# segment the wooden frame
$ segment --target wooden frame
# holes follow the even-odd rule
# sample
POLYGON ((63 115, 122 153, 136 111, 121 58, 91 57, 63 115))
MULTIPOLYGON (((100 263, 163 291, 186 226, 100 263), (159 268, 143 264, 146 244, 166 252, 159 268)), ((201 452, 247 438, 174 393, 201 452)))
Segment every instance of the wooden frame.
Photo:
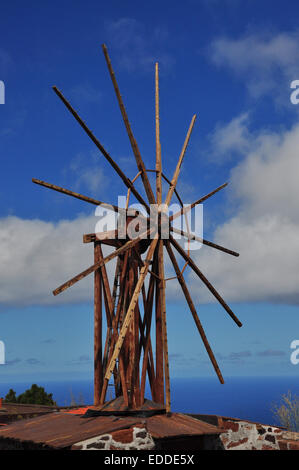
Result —
POLYGON ((104 407, 109 382, 113 376, 115 398, 122 397, 125 409, 139 409, 144 406, 147 379, 150 388, 153 401, 162 405, 168 413, 171 409, 170 384, 166 311, 166 281, 177 278, 211 362, 221 383, 224 381, 217 362, 206 336, 190 294, 183 272, 188 266, 192 269, 229 314, 238 326, 242 324, 216 290, 177 241, 169 233, 169 240, 164 240, 161 235, 166 213, 174 194, 177 198, 182 208, 166 220, 170 228, 170 232, 178 233, 189 241, 193 239, 213 248, 234 256, 240 256, 235 252, 190 233, 179 230, 171 226, 171 222, 205 201, 228 185, 227 182, 194 202, 185 208, 176 188, 181 168, 197 115, 192 117, 172 179, 168 179, 162 171, 162 157, 160 137, 159 86, 159 65, 155 63, 155 126, 156 164, 154 170, 146 169, 131 127, 106 46, 102 45, 103 51, 118 103, 136 162, 138 172, 134 179, 130 180, 92 132, 56 86, 52 88, 121 179, 128 189, 125 209, 80 194, 70 190, 36 179, 31 180, 36 184, 94 205, 100 205, 115 212, 124 211, 131 220, 140 215, 136 210, 129 210, 129 199, 132 194, 145 208, 148 215, 142 219, 147 228, 136 239, 122 238, 117 230, 95 234, 84 234, 83 243, 94 243, 94 264, 72 278, 54 290, 53 295, 59 294, 90 274, 94 272, 94 406, 104 407), (151 203, 158 206, 158 226, 156 230, 148 227, 151 203), (174 277, 165 280, 165 269, 164 246, 167 251, 175 273, 174 277), (117 260, 113 283, 110 287, 106 264, 113 259, 117 260), (147 203, 134 184, 140 175, 148 201, 147 203), (162 178, 169 185, 164 204, 162 204, 162 178), (156 189, 152 189, 148 176, 149 171, 156 174, 156 189), (180 268, 172 247, 182 256, 185 262, 183 269, 180 268), (108 256, 103 256, 102 245, 108 245, 115 249, 108 256), (103 313, 107 321, 106 338, 103 342, 103 313), (150 333, 155 327, 155 350, 154 352, 150 333))

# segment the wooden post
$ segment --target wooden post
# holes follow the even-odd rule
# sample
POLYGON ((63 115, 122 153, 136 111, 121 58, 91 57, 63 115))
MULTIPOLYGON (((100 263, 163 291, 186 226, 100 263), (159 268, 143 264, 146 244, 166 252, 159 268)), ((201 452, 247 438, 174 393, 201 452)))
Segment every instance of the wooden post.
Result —
MULTIPOLYGON (((97 269, 94 274, 94 404, 95 406, 99 405, 103 382, 102 352, 102 281, 101 270, 97 269)), ((96 263, 99 261, 101 249, 100 242, 94 242, 94 262, 96 263)))

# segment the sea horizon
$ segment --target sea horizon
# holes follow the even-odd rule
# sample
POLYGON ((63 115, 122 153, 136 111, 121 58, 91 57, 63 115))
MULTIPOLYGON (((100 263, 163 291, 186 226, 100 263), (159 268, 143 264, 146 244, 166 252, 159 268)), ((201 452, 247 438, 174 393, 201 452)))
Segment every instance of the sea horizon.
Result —
MULTIPOLYGON (((273 425, 280 425, 273 409, 281 403, 282 396, 290 391, 294 395, 298 395, 299 385, 299 378, 294 376, 269 376, 265 377, 259 376, 233 376, 227 377, 224 385, 219 384, 213 377, 195 377, 181 378, 177 377, 171 379, 171 408, 173 412, 178 412, 200 414, 213 414, 248 420, 273 425)), ((47 393, 52 393, 54 401, 60 406, 70 406, 73 401, 79 405, 91 405, 93 401, 93 379, 44 380, 16 382, 12 381, 0 383, 0 397, 4 398, 11 387, 18 394, 22 393, 34 383, 45 388, 47 393)), ((108 391, 107 400, 113 398, 112 390, 108 391)), ((151 398, 148 386, 146 392, 146 397, 151 398)))

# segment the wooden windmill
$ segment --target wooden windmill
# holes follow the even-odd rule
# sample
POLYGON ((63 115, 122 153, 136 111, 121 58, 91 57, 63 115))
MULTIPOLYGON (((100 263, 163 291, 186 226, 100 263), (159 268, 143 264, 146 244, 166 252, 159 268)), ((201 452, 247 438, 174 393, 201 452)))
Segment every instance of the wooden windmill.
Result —
POLYGON ((191 258, 171 234, 177 233, 189 240, 198 240, 204 244, 237 257, 238 253, 196 236, 189 232, 184 232, 173 227, 172 222, 225 187, 227 182, 190 205, 185 207, 176 189, 180 170, 196 117, 192 118, 172 179, 168 179, 162 171, 160 137, 159 110, 159 89, 158 64, 155 65, 155 114, 156 136, 156 160, 155 169, 146 169, 131 128, 106 47, 103 44, 103 51, 123 119, 137 164, 138 173, 132 180, 128 178, 59 90, 53 86, 54 91, 120 177, 128 189, 126 209, 123 209, 33 178, 33 182, 98 206, 106 207, 126 216, 127 223, 138 217, 138 224, 143 226, 142 232, 136 238, 120 237, 118 231, 84 235, 83 242, 94 244, 94 264, 53 291, 55 296, 94 272, 94 404, 99 407, 104 407, 109 381, 113 375, 116 398, 121 398, 122 409, 133 410, 143 409, 145 401, 145 385, 148 378, 153 402, 170 412, 170 388, 165 299, 164 246, 167 251, 175 272, 176 277, 181 287, 200 335, 220 382, 224 383, 219 367, 209 344, 198 316, 181 269, 176 258, 176 252, 185 260, 185 265, 190 267, 216 298, 238 326, 243 326, 226 303, 191 258), (141 217, 137 210, 128 210, 129 198, 131 193, 145 209, 148 216, 141 217), (117 261, 113 286, 109 286, 106 265, 114 257, 117 261), (180 210, 171 216, 167 217, 167 209, 175 192, 181 206, 180 210), (155 231, 149 224, 151 207, 157 207, 158 222, 155 231), (133 183, 140 177, 142 181, 148 201, 143 198, 133 183), (106 315, 107 327, 106 340, 102 345, 102 312, 106 315), (151 188, 148 176, 149 171, 155 173, 156 189, 151 188), (103 256, 102 245, 108 245, 115 248, 107 257, 103 256), (162 195, 162 179, 168 186, 167 195, 163 206, 162 195), (165 238, 161 235, 163 226, 169 228, 169 237, 165 238), (151 331, 155 329, 155 346, 152 342, 151 331), (144 283, 148 276, 148 284, 144 283))

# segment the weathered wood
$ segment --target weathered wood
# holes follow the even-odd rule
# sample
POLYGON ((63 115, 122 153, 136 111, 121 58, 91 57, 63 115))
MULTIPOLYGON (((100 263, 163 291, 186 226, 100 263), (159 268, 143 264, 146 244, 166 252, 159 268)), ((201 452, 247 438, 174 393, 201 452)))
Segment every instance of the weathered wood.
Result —
POLYGON ((206 336, 203 328, 199 319, 194 305, 190 294, 183 276, 181 272, 172 249, 170 244, 168 240, 165 240, 164 242, 169 256, 175 270, 177 277, 182 289, 189 307, 198 330, 210 359, 221 384, 225 383, 224 382, 220 369, 217 363, 216 359, 210 346, 206 336))
POLYGON ((154 263, 157 267, 157 273, 155 276, 156 291, 155 302, 155 326, 156 348, 156 369, 155 392, 155 400, 159 403, 164 404, 164 369, 163 346, 163 336, 162 313, 162 305, 161 292, 159 287, 160 285, 160 278, 159 265, 158 256, 159 258, 158 247, 155 254, 154 263))
MULTIPOLYGON (((56 296, 82 279, 93 272, 104 264, 108 262, 117 256, 139 243, 140 237, 133 240, 130 240, 122 246, 106 257, 101 261, 91 266, 68 281, 63 284, 53 291, 53 294, 56 296)), ((150 229, 145 232, 148 236, 151 232, 150 229)))
POLYGON ((158 206, 162 203, 162 168, 161 155, 160 132, 160 128, 159 105, 159 73, 158 62, 155 65, 155 116, 156 138, 156 196, 158 206))
POLYGON ((196 119, 196 115, 195 114, 192 118, 186 137, 182 148, 176 168, 166 197, 165 204, 168 206, 170 203, 174 191, 176 187, 181 167, 183 160, 189 141, 194 124, 196 119))
POLYGON ((166 310, 165 285, 164 262, 163 241, 159 239, 158 248, 159 275, 160 276, 159 287, 161 302, 161 308, 162 330, 162 336, 163 352, 164 362, 165 384, 166 406, 166 412, 170 412, 170 384, 169 367, 168 348, 167 333, 166 310))
POLYGON ((220 186, 206 195, 189 205, 181 209, 181 210, 174 214, 169 217, 169 220, 170 222, 183 214, 184 214, 188 212, 197 205, 200 204, 209 198, 228 185, 228 183, 224 183, 224 184, 220 186))
POLYGON ((149 379, 153 399, 155 400, 155 378, 154 363, 151 351, 151 330, 152 314, 154 298, 155 288, 155 278, 151 276, 149 283, 147 296, 144 302, 144 312, 143 331, 143 335, 146 327, 146 333, 144 343, 144 350, 142 366, 141 377, 140 393, 141 397, 141 404, 143 404, 145 390, 146 378, 146 372, 148 368, 149 379), (149 369, 148 367, 149 359, 151 355, 149 369))
POLYGON ((241 328, 242 324, 216 290, 208 280, 199 269, 193 261, 185 252, 173 237, 170 234, 170 240, 173 245, 185 260, 206 286, 227 312, 238 326, 241 328))
POLYGON ((108 369, 105 375, 105 379, 109 380, 114 369, 116 360, 119 355, 121 348, 129 326, 131 322, 133 314, 138 298, 140 292, 150 265, 154 252, 156 246, 158 241, 157 233, 155 237, 152 241, 147 253, 147 257, 145 261, 144 260, 144 265, 141 269, 139 278, 137 283, 127 312, 122 325, 117 343, 116 344, 113 355, 109 364, 108 369))
MULTIPOLYGON (((179 195, 175 187, 174 191, 175 195, 176 195, 178 200, 182 207, 183 207, 183 203, 182 200, 179 195)), ((171 185, 171 181, 167 178, 163 172, 162 170, 161 174, 162 178, 167 182, 169 186, 171 185)), ((147 172, 150 172, 157 173, 157 170, 150 169, 146 169, 147 172)))
POLYGON ((114 169, 123 181, 126 186, 131 189, 132 192, 138 201, 143 204, 149 214, 150 210, 147 204, 131 182, 112 158, 92 132, 87 126, 63 95, 57 87, 53 86, 54 91, 84 130, 97 147, 101 152, 106 159, 114 169))
MULTIPOLYGON (((105 264, 101 268, 102 282, 104 294, 106 301, 108 311, 110 318, 109 325, 112 324, 112 333, 111 349, 116 342, 118 337, 118 325, 116 319, 114 315, 114 304, 113 299, 111 293, 108 277, 105 264)), ((124 370, 122 370, 124 367, 123 361, 119 361, 119 366, 118 371, 114 371, 114 377, 115 393, 118 397, 118 377, 117 373, 119 372, 120 376, 121 384, 124 396, 126 401, 127 390, 126 389, 126 383, 124 379, 124 370)), ((102 250, 99 244, 99 260, 104 260, 102 250)))
POLYGON ((36 184, 56 191, 73 197, 90 203, 94 205, 100 206, 107 209, 117 212, 125 211, 125 209, 119 207, 111 204, 107 203, 88 197, 67 189, 60 187, 56 185, 52 184, 33 178, 32 177, 32 182, 36 184))
MULTIPOLYGON (((102 353, 102 285, 101 272, 99 268, 94 274, 94 405, 96 406, 100 404, 100 397, 103 384, 103 376, 102 353)), ((96 264, 99 260, 99 251, 100 247, 99 243, 94 243, 94 261, 96 264)))
MULTIPOLYGON (((146 302, 144 306, 144 316, 146 328, 146 332, 144 352, 142 368, 141 379, 141 393, 142 405, 143 403, 145 390, 146 380, 146 373, 148 365, 148 358, 150 346, 151 325, 153 304, 155 288, 155 278, 151 276, 149 283, 148 292, 146 302)), ((155 379, 155 375, 153 372, 152 377, 151 390, 153 399, 156 400, 154 383, 155 379)), ((154 372, 152 368, 153 368, 153 361, 151 367, 151 371, 154 372)))
POLYGON ((194 240, 198 241, 203 244, 219 250, 231 255, 238 257, 239 253, 236 252, 214 243, 190 233, 190 234, 181 230, 177 229, 173 227, 170 227, 170 230, 175 233, 179 234, 189 239, 190 240, 194 240))
POLYGON ((150 204, 155 204, 155 198, 150 184, 148 178, 142 158, 136 141, 133 135, 126 111, 113 69, 106 45, 103 43, 102 47, 107 64, 110 75, 114 88, 120 109, 127 132, 131 145, 136 161, 138 169, 141 173, 141 178, 150 204))

